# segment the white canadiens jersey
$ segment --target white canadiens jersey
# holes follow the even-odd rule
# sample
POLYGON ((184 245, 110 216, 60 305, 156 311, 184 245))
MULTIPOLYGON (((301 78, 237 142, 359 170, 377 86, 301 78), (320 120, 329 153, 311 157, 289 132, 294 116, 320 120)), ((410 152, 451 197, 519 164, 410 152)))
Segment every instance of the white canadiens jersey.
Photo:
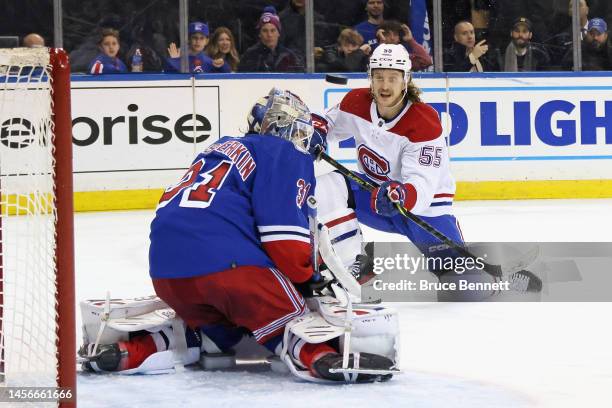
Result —
POLYGON ((437 112, 425 103, 409 103, 394 119, 387 121, 378 115, 376 105, 367 88, 351 90, 341 102, 326 113, 330 129, 328 135, 328 141, 341 141, 351 137, 355 138, 359 171, 378 184, 388 180, 394 180, 405 184, 409 192, 411 211, 415 214, 429 217, 452 213, 452 203, 455 192, 455 182, 450 172, 448 150, 437 112))

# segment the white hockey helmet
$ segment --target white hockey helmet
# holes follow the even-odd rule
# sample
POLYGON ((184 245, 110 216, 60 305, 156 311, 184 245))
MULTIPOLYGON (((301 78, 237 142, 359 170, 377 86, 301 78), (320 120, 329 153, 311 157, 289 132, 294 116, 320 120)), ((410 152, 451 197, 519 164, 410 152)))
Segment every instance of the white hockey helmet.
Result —
POLYGON ((408 52, 404 46, 400 44, 380 44, 373 52, 369 60, 368 75, 371 79, 373 69, 393 69, 402 71, 404 74, 404 81, 408 82, 411 69, 411 62, 408 52))
POLYGON ((301 100, 298 96, 288 91, 284 91, 273 87, 267 96, 258 100, 249 113, 248 117, 249 131, 261 134, 268 134, 280 137, 291 141, 301 150, 306 152, 311 138, 313 134, 313 129, 310 112, 308 108, 301 100))

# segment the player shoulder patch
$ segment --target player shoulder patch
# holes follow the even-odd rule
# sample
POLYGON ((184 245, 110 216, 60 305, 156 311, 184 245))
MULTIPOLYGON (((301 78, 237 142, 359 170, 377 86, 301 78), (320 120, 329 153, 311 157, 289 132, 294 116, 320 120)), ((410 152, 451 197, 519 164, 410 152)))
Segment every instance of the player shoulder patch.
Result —
POLYGON ((406 137, 413 143, 425 142, 437 139, 442 133, 442 126, 437 112, 430 106, 424 103, 418 102, 412 104, 408 110, 400 120, 389 131, 398 135, 406 137))
POLYGON ((372 101, 372 99, 369 88, 358 88, 352 90, 346 95, 345 95, 340 104, 340 110, 344 112, 358 116, 367 121, 371 121, 370 109, 372 101))
POLYGON ((311 184, 306 182, 303 178, 299 178, 296 184, 298 188, 297 194, 296 197, 296 205, 301 209, 308 195, 311 185, 311 184))
POLYGON ((357 149, 357 156, 359 161, 362 165, 364 172, 372 179, 380 182, 384 182, 388 180, 388 175, 390 171, 390 166, 389 161, 367 146, 363 144, 360 144, 357 149))

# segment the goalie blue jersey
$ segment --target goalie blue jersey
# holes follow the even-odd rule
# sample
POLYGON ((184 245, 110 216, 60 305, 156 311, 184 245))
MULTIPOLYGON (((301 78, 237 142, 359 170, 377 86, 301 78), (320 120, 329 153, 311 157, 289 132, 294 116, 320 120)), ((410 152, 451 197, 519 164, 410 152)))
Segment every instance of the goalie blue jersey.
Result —
POLYGON ((308 226, 306 198, 314 194, 315 182, 313 162, 310 154, 298 151, 292 142, 270 135, 249 134, 243 137, 223 137, 196 157, 190 168, 178 183, 166 189, 159 202, 155 217, 151 224, 149 260, 151 278, 180 278, 206 275, 245 265, 278 268, 294 282, 303 282, 312 276, 310 236, 308 226))

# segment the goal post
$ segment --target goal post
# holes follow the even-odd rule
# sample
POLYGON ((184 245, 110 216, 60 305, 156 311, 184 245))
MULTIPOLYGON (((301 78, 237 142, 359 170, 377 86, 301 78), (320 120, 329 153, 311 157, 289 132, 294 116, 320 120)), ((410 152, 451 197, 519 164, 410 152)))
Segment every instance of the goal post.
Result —
MULTIPOLYGON (((65 50, 52 48, 18 48, 14 49, 0 49, 0 387, 58 387, 71 390, 71 400, 44 403, 63 407, 76 406, 76 353, 73 206, 72 135, 70 99, 70 66, 65 50)), ((34 401, 31 406, 42 406, 34 401)))

